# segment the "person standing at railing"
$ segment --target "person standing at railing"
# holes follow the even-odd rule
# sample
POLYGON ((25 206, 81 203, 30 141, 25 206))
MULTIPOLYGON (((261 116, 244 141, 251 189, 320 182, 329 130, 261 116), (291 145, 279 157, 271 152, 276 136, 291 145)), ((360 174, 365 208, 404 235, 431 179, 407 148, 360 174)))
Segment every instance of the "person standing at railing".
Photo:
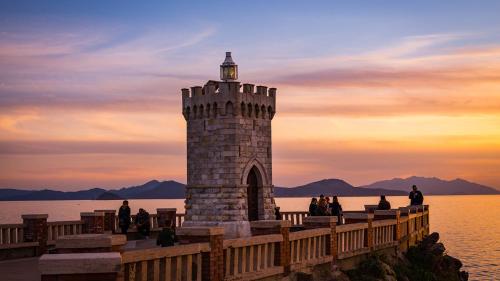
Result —
POLYGON ((275 218, 276 220, 280 220, 280 221, 282 220, 282 216, 280 212, 280 208, 281 207, 277 206, 275 208, 275 218))
POLYGON ((342 218, 343 214, 342 207, 338 200, 338 197, 333 195, 332 202, 329 207, 331 211, 331 215, 333 216, 337 216, 338 219, 337 224, 340 225, 343 223, 342 218))
POLYGON ((424 199, 422 193, 418 190, 416 185, 412 185, 412 190, 409 195, 409 199, 411 200, 411 205, 422 205, 424 199))
POLYGON ((121 207, 120 206, 118 214, 119 224, 119 228, 121 229, 121 233, 126 235, 127 232, 131 222, 131 211, 127 200, 124 200, 121 207))
POLYGON ((135 222, 138 233, 144 237, 145 239, 149 239, 151 225, 150 224, 150 218, 149 213, 142 208, 140 208, 139 211, 136 216, 135 222))
POLYGON ((318 203, 317 198, 315 198, 315 197, 311 199, 311 202, 309 206, 309 216, 316 216, 317 214, 318 207, 318 203))
POLYGON ((377 207, 377 210, 390 210, 391 208, 390 202, 386 200, 386 199, 385 195, 381 195, 380 198, 380 200, 377 207))

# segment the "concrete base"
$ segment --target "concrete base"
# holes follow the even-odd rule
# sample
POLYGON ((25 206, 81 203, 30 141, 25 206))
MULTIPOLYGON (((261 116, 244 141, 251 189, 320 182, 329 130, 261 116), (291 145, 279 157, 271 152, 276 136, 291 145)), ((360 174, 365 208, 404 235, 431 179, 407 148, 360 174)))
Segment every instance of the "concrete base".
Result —
POLYGON ((222 221, 218 222, 208 221, 184 221, 181 227, 224 227, 224 238, 229 239, 245 237, 251 237, 251 229, 249 221, 222 221))

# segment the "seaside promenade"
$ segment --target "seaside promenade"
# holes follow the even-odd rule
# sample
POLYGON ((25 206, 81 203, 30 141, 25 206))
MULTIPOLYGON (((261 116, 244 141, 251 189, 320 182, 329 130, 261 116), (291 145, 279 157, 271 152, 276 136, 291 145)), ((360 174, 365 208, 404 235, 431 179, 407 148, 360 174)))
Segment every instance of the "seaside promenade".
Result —
MULTIPOLYGON (((337 217, 323 216, 308 217, 306 212, 283 212, 283 221, 252 221, 252 238, 246 237, 231 239, 224 238, 224 229, 219 227, 180 227, 184 214, 174 214, 172 209, 161 209, 159 214, 152 215, 153 236, 159 231, 158 218, 167 215, 161 211, 168 210, 175 218, 180 244, 165 248, 156 247, 154 239, 144 240, 133 240, 135 233, 131 231, 129 241, 125 242, 122 235, 112 235, 113 230, 105 230, 109 227, 116 227, 116 221, 109 210, 107 221, 102 211, 84 213, 80 221, 45 223, 48 241, 23 241, 34 237, 29 223, 21 224, 19 228, 14 225, 0 225, 1 239, 0 247, 3 259, 31 253, 35 255, 43 254, 40 259, 33 257, 2 261, 0 267, 4 280, 71 280, 83 276, 97 280, 255 280, 276 280, 299 273, 310 274, 319 267, 347 269, 352 268, 374 252, 392 255, 398 250, 403 252, 429 233, 429 213, 428 206, 407 207, 385 211, 374 210, 374 206, 366 205, 365 210, 345 212, 344 223, 337 226, 337 217), (45 252, 40 252, 40 246, 46 243, 45 252), (93 221, 88 219, 91 213, 95 213, 93 221), (109 241, 106 247, 102 241, 109 241)), ((24 218, 43 217, 39 215, 24 218)))

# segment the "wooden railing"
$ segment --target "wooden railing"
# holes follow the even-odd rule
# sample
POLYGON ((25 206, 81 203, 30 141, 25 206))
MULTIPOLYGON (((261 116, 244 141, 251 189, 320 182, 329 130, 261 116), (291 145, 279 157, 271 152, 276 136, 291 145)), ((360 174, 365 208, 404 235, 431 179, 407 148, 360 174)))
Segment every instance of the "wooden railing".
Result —
POLYGON ((276 264, 276 255, 280 255, 277 251, 279 242, 283 241, 282 235, 274 234, 276 235, 265 235, 253 237, 250 239, 244 238, 224 240, 223 244, 224 252, 224 272, 225 280, 239 280, 241 279, 248 280, 250 276, 253 278, 270 276, 278 274, 283 272, 283 267, 276 264))
POLYGON ((209 243, 196 243, 163 248, 157 248, 124 252, 122 255, 122 265, 124 281, 142 280, 140 281, 155 280, 170 280, 189 281, 193 280, 202 281, 202 252, 206 252, 210 250, 209 243))
POLYGON ((77 220, 73 221, 67 221, 47 222, 47 230, 48 244, 55 244, 55 240, 63 236, 68 235, 73 235, 82 234, 83 225, 83 221, 77 220))

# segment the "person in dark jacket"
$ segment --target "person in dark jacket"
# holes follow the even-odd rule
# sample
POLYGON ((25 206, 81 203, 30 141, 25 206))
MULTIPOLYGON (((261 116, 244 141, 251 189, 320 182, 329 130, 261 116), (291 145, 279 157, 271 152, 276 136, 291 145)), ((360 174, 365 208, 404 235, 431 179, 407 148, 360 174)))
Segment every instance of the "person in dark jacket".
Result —
POLYGON ((280 208, 281 207, 277 206, 275 208, 275 219, 278 220, 282 220, 282 216, 280 212, 280 208))
POLYGON ((317 215, 318 205, 317 198, 313 198, 312 197, 311 202, 309 206, 309 216, 315 216, 317 215))
POLYGON ((337 216, 338 220, 337 223, 338 225, 342 224, 342 218, 343 214, 342 211, 342 207, 339 202, 337 196, 333 196, 332 199, 332 201, 329 206, 330 211, 332 216, 337 216))
POLYGON ((142 208, 140 208, 139 211, 136 216, 135 221, 136 226, 138 233, 142 235, 143 237, 147 239, 149 238, 150 230, 150 218, 149 213, 142 208))
POLYGON ((119 226, 121 230, 121 233, 126 235, 127 232, 131 222, 131 213, 130 208, 128 205, 128 201, 124 200, 121 207, 119 209, 118 216, 119 222, 119 226))
POLYGON ((409 195, 409 199, 411 200, 411 205, 422 205, 423 203, 423 198, 424 200, 422 193, 418 190, 416 185, 412 185, 412 190, 409 195))
POLYGON ((170 220, 166 220, 165 223, 165 227, 163 227, 161 232, 158 234, 157 241, 157 245, 164 247, 174 246, 175 242, 177 241, 177 237, 176 236, 175 231, 172 226, 172 221, 170 220))
POLYGON ((386 200, 385 195, 381 195, 380 198, 380 200, 377 207, 377 210, 390 210, 391 208, 390 202, 386 200))

